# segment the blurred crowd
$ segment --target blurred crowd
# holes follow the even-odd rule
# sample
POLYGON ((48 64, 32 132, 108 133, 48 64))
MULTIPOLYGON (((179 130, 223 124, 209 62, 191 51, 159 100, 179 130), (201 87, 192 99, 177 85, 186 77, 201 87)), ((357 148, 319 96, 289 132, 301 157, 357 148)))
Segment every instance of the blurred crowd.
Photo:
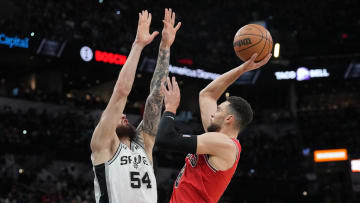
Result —
MULTIPOLYGON (((99 49, 127 54, 136 33, 137 12, 147 9, 153 13, 153 30, 161 30, 162 26, 160 21, 163 17, 163 8, 171 7, 176 11, 178 21, 182 21, 183 26, 177 36, 176 42, 173 49, 177 59, 186 58, 193 59, 196 65, 205 67, 214 68, 220 65, 224 66, 235 65, 239 63, 233 52, 232 44, 234 35, 240 26, 257 21, 265 21, 275 41, 279 41, 287 44, 282 56, 308 56, 312 54, 318 55, 350 53, 357 50, 355 44, 359 41, 360 21, 357 17, 359 1, 346 0, 339 3, 335 1, 315 1, 308 0, 295 3, 252 0, 252 1, 225 1, 218 0, 214 1, 202 0, 194 2, 160 1, 120 1, 110 0, 88 1, 83 0, 69 1, 49 1, 41 0, 27 1, 17 0, 12 2, 17 9, 13 15, 0 20, 0 26, 5 33, 28 36, 30 32, 35 32, 35 37, 63 41, 79 40, 99 49)), ((145 49, 146 55, 153 56, 157 53, 157 46, 151 46, 151 49, 145 49)))
MULTIPOLYGON (((273 195, 277 194, 280 202, 285 201, 280 195, 287 191, 291 199, 301 191, 306 189, 314 173, 312 153, 315 149, 346 148, 352 156, 360 156, 360 151, 358 147, 360 139, 357 135, 360 130, 359 115, 360 115, 359 94, 356 88, 357 80, 350 83, 345 82, 333 83, 332 87, 323 92, 321 87, 328 84, 327 82, 308 83, 302 84, 299 93, 299 101, 297 115, 292 114, 288 109, 277 109, 257 114, 253 124, 238 137, 242 146, 242 151, 238 169, 232 182, 224 196, 222 202, 230 202, 246 200, 246 195, 241 199, 233 199, 239 190, 251 192, 256 190, 267 191, 273 191, 273 195), (322 101, 335 95, 344 99, 322 101)), ((72 161, 86 164, 90 166, 89 157, 90 153, 89 146, 91 135, 98 118, 93 117, 77 112, 61 112, 56 114, 45 111, 40 112, 35 109, 30 109, 24 112, 5 105, 0 112, 0 142, 3 152, 14 154, 18 162, 22 163, 24 154, 36 156, 40 159, 45 159, 44 163, 59 159, 72 161)), ((0 197, 6 202, 31 202, 30 198, 39 203, 39 198, 44 202, 70 202, 93 202, 92 181, 85 181, 81 184, 77 184, 70 178, 61 178, 50 181, 40 182, 30 177, 37 177, 37 174, 28 175, 24 178, 16 178, 9 176, 7 164, 1 164, 1 170, 4 175, 0 197), (52 190, 29 192, 32 188, 56 188, 52 190), (65 181, 63 190, 57 191, 59 180, 65 181), (72 193, 67 195, 66 191, 72 193)), ((202 132, 198 114, 187 111, 178 113, 177 122, 178 128, 185 133, 198 134, 202 132)), ((174 168, 173 180, 184 162, 185 155, 176 153, 163 153, 156 151, 158 168, 174 168)), ((171 178, 168 184, 159 185, 159 198, 165 202, 171 193, 171 178)), ((42 168, 41 161, 37 161, 39 164, 38 168, 42 168)))
POLYGON ((81 203, 87 203, 94 202, 93 187, 92 182, 88 180, 86 181, 77 174, 75 169, 80 167, 80 165, 76 165, 76 163, 58 164, 56 166, 58 170, 54 168, 53 160, 40 155, 33 156, 19 153, 14 154, 5 154, 0 157, 1 164, 1 168, 0 172, 2 179, 0 186, 1 191, 0 196, 0 202, 3 203, 81 203))

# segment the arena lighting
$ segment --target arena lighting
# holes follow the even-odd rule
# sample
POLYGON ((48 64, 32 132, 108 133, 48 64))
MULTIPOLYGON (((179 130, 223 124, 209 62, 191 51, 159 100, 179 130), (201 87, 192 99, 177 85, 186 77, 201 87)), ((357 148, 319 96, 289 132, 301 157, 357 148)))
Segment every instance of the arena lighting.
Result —
POLYGON ((355 159, 351 160, 351 168, 352 172, 360 172, 360 159, 355 159))
POLYGON ((296 70, 298 71, 278 71, 274 73, 275 76, 277 80, 286 80, 295 79, 298 81, 308 80, 312 78, 319 78, 328 77, 331 75, 330 74, 327 69, 323 68, 324 69, 309 69, 305 67, 300 67, 296 70))
POLYGON ((280 49, 280 44, 278 43, 276 43, 274 47, 274 58, 278 58, 279 57, 280 49))
POLYGON ((314 153, 314 161, 317 162, 327 162, 342 161, 346 161, 348 158, 347 149, 332 149, 328 150, 315 150, 314 153))
POLYGON ((29 38, 23 38, 23 39, 16 37, 9 37, 4 34, 5 33, 0 33, 0 44, 6 45, 10 47, 9 48, 15 47, 24 48, 29 48, 29 38))

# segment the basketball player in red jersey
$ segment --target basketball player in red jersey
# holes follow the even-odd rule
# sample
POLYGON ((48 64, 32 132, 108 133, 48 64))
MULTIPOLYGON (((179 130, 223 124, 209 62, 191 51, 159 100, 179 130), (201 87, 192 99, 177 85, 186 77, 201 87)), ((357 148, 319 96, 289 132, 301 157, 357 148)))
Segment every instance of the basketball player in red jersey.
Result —
POLYGON ((171 83, 169 77, 167 80, 167 89, 163 84, 162 89, 165 95, 165 105, 166 109, 160 122, 158 133, 156 140, 156 145, 161 149, 184 152, 189 152, 185 160, 185 165, 180 172, 175 182, 170 203, 213 203, 218 202, 228 185, 236 169, 240 156, 241 146, 237 138, 238 134, 252 121, 253 113, 250 104, 242 98, 233 96, 226 99, 228 100, 217 106, 217 101, 229 86, 234 82, 244 73, 258 68, 264 65, 269 61, 271 54, 261 61, 257 63, 254 62, 258 54, 254 54, 250 59, 238 67, 227 72, 220 76, 200 92, 199 101, 203 126, 207 133, 198 136, 178 134, 175 128, 174 118, 180 101, 180 91, 174 76, 171 83))

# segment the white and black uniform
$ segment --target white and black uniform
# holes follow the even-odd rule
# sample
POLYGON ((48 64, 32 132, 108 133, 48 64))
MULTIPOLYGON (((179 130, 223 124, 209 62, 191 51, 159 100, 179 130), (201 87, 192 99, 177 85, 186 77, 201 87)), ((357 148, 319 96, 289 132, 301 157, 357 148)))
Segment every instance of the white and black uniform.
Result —
POLYGON ((157 192, 156 181, 153 168, 143 147, 132 141, 130 149, 124 144, 120 142, 119 146, 113 158, 107 162, 93 167, 95 175, 94 184, 96 203, 157 203, 157 192))

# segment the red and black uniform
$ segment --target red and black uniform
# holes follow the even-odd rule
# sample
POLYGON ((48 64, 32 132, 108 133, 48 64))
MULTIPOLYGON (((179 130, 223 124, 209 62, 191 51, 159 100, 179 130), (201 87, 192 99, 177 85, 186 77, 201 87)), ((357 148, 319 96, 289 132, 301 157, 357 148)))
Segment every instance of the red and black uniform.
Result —
POLYGON ((178 176, 175 182, 171 199, 169 203, 213 203, 218 202, 231 180, 232 177, 237 167, 240 156, 241 149, 241 145, 237 139, 232 138, 232 139, 236 145, 238 150, 235 163, 231 168, 225 171, 216 170, 209 162, 209 155, 188 154, 185 160, 185 164, 178 176))

